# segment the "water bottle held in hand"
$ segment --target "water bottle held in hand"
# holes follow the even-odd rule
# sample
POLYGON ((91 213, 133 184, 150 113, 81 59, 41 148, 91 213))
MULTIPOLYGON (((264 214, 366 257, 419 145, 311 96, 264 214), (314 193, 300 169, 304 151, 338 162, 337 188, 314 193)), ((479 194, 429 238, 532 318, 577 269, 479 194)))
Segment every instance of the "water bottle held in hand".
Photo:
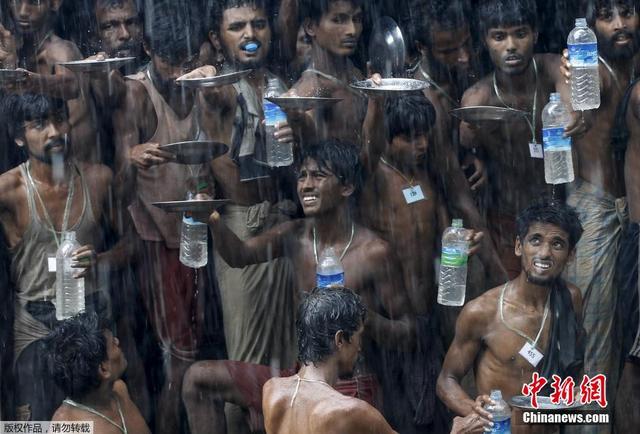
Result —
POLYGON ((490 431, 487 432, 498 434, 511 434, 511 410, 509 405, 504 401, 500 390, 492 390, 490 396, 491 400, 495 403, 485 405, 485 410, 492 414, 493 418, 492 420, 494 424, 490 431))
POLYGON ((565 127, 571 122, 571 117, 564 104, 560 99, 559 93, 551 93, 549 102, 544 108, 542 113, 545 180, 549 184, 560 184, 574 181, 574 174, 572 158, 571 142, 571 138, 563 136, 565 127))
POLYGON ((577 18, 575 22, 575 27, 569 34, 567 42, 571 67, 571 103, 574 110, 586 110, 597 109, 600 105, 600 86, 598 64, 598 57, 597 38, 595 34, 588 26, 585 18, 577 18))
POLYGON ((437 300, 439 304, 450 306, 463 306, 465 299, 469 243, 466 239, 468 234, 467 230, 463 227, 463 223, 461 219, 453 219, 451 227, 447 228, 443 234, 442 243, 442 254, 440 264, 440 272, 438 294, 437 300))
POLYGON ((74 274, 80 272, 80 269, 72 268, 72 257, 75 251, 81 247, 77 240, 75 232, 64 232, 62 236, 62 241, 56 253, 56 319, 63 320, 85 311, 85 297, 84 278, 75 278, 74 274))
MULTIPOLYGON (((207 224, 197 221, 187 213, 185 213, 182 220, 180 249, 179 256, 180 262, 186 266, 192 268, 200 268, 206 265, 208 261, 208 228, 207 224)), ((191 194, 187 197, 191 200, 191 194)))
POLYGON ((323 250, 318 260, 316 277, 317 277, 316 287, 329 287, 344 286, 344 270, 340 260, 331 246, 323 250))
POLYGON ((284 90, 277 78, 268 78, 264 94, 263 105, 266 135, 265 139, 267 164, 271 167, 279 167, 288 166, 293 163, 293 151, 291 143, 281 143, 275 138, 276 124, 280 122, 286 122, 286 115, 280 107, 266 98, 280 96, 284 90))

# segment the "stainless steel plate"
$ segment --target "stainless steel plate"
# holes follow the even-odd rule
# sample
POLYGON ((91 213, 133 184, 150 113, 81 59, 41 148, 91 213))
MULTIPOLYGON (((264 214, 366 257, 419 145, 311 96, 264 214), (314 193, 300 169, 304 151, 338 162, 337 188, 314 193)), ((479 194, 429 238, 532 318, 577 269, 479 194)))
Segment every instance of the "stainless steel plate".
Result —
POLYGON ((379 86, 373 83, 373 81, 369 79, 353 83, 349 86, 353 88, 369 94, 381 94, 386 93, 390 95, 397 95, 408 94, 423 90, 428 87, 428 83, 420 80, 399 78, 383 78, 379 86))
POLYGON ((343 100, 340 98, 314 97, 301 97, 291 96, 289 97, 271 97, 267 99, 281 107, 283 109, 291 109, 308 110, 320 108, 332 105, 343 100))
POLYGON ((451 110, 449 113, 453 116, 461 120, 471 123, 489 121, 507 121, 530 115, 527 112, 506 107, 490 106, 469 106, 451 110))
POLYGON ((80 72, 107 71, 117 69, 136 60, 136 57, 124 57, 122 58, 110 58, 102 60, 84 60, 64 62, 60 62, 59 64, 73 71, 80 72))
POLYGON ((12 81, 16 82, 23 81, 27 78, 28 72, 24 70, 16 69, 0 69, 0 81, 12 81))
POLYGON ((228 152, 228 146, 219 142, 211 141, 186 141, 159 146, 160 149, 170 152, 176 155, 177 162, 183 164, 197 164, 206 163, 228 152))
MULTIPOLYGON (((538 409, 545 410, 568 410, 575 409, 585 406, 578 400, 569 406, 562 404, 552 404, 550 396, 537 396, 538 405, 538 409)), ((519 395, 511 398, 510 403, 512 406, 517 407, 523 409, 533 409, 535 408, 531 405, 531 401, 530 397, 519 395)))
POLYGON ((182 78, 180 77, 175 81, 179 84, 186 87, 213 87, 233 84, 239 81, 253 70, 249 69, 247 70, 239 71, 212 77, 190 78, 182 78))
POLYGON ((382 16, 375 24, 369 40, 369 50, 371 66, 372 71, 378 72, 384 77, 402 77, 405 73, 405 45, 402 33, 398 25, 391 17, 382 16))
POLYGON ((191 200, 173 201, 155 202, 151 204, 168 212, 211 212, 228 203, 229 199, 220 199, 216 200, 191 200))

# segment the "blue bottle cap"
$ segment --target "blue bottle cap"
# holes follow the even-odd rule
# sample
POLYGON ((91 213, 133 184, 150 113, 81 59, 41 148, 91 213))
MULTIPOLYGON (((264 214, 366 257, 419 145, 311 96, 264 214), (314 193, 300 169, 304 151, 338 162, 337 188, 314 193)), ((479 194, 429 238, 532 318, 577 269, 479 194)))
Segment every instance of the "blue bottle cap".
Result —
POLYGON ((244 50, 252 53, 258 50, 258 44, 254 42, 250 42, 244 46, 244 50))

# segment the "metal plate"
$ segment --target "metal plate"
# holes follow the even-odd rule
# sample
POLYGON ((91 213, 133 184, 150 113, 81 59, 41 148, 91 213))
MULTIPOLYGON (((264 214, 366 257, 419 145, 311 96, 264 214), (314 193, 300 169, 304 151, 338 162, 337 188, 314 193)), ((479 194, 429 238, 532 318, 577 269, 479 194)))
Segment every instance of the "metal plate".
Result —
POLYGON ((271 97, 267 99, 281 107, 283 109, 291 109, 308 110, 320 108, 332 105, 343 100, 340 98, 312 97, 300 97, 292 96, 290 97, 271 97))
POLYGON ((18 69, 0 69, 0 81, 11 81, 18 82, 23 81, 28 77, 28 72, 24 70, 18 69))
POLYGON ((376 21, 369 40, 369 50, 371 66, 371 71, 378 72, 384 77, 402 77, 405 73, 405 45, 403 36, 401 30, 395 21, 390 16, 384 16, 376 21))
POLYGON ((382 78, 380 86, 375 85, 372 80, 369 79, 353 83, 349 86, 353 88, 369 94, 384 94, 395 95, 410 94, 427 88, 429 84, 421 80, 398 78, 382 78))
POLYGON ((219 199, 217 200, 188 200, 176 201, 154 202, 153 205, 167 212, 212 212, 231 201, 227 199, 219 199))
POLYGON ((469 106, 451 110, 449 113, 453 116, 461 120, 472 123, 474 122, 493 121, 506 121, 528 116, 527 112, 506 107, 490 106, 469 106))
MULTIPOLYGON (((538 396, 537 398, 539 410, 570 410, 580 408, 585 406, 578 401, 569 406, 562 404, 552 404, 550 396, 538 396)), ((510 404, 515 407, 527 410, 535 408, 531 405, 531 401, 530 397, 520 395, 511 397, 510 404)))
POLYGON ((110 58, 102 60, 84 60, 64 62, 57 63, 60 65, 64 66, 69 69, 76 72, 107 71, 117 69, 136 60, 136 57, 125 57, 121 58, 110 58))
POLYGON ((239 81, 253 71, 249 69, 247 70, 239 71, 211 77, 189 78, 185 78, 179 77, 175 82, 186 87, 215 87, 233 84, 239 81))
POLYGON ((176 155, 177 162, 183 164, 197 164, 206 163, 228 152, 228 146, 219 142, 211 141, 186 141, 169 144, 159 146, 160 149, 170 152, 176 155))

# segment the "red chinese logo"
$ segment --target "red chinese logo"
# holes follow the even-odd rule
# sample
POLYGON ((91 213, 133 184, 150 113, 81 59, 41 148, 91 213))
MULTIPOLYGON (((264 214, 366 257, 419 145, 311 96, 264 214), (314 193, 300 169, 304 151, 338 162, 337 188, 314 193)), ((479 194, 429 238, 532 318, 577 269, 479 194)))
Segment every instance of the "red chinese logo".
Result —
POLYGON ((532 382, 522 386, 522 395, 531 397, 531 404, 534 408, 538 408, 537 395, 547 383, 547 379, 543 377, 540 377, 538 373, 534 372, 532 375, 532 382))
MULTIPOLYGON (((607 408, 606 387, 606 377, 602 373, 591 377, 584 375, 580 385, 580 403, 586 405, 595 402, 602 408, 607 408)), ((552 381, 550 384, 552 391, 549 397, 552 404, 571 406, 575 401, 575 382, 572 377, 567 377, 563 379, 557 375, 552 375, 552 381)), ((539 408, 538 399, 538 395, 549 381, 544 377, 540 377, 538 373, 534 372, 530 383, 523 384, 522 389, 522 395, 530 397, 532 408, 539 408)))
POLYGON ((572 377, 568 377, 563 380, 556 374, 552 375, 552 380, 551 387, 553 391, 550 396, 551 402, 556 405, 561 403, 562 400, 568 407, 574 403, 574 392, 575 382, 572 377))
POLYGON ((583 404, 589 404, 595 401, 602 408, 606 408, 607 404, 606 391, 606 378, 602 373, 590 378, 586 375, 583 376, 583 379, 580 385, 580 390, 581 396, 579 401, 583 404))

